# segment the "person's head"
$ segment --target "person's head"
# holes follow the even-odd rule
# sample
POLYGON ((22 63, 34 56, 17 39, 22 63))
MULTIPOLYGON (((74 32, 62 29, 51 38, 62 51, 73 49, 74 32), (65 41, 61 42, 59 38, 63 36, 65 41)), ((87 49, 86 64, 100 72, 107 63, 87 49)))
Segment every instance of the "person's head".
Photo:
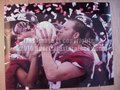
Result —
POLYGON ((31 23, 24 21, 20 21, 16 23, 13 29, 13 31, 16 35, 20 34, 24 32, 31 31, 31 30, 33 26, 31 23))
POLYGON ((38 23, 38 19, 37 18, 34 14, 30 13, 22 13, 18 14, 18 15, 15 21, 9 21, 13 23, 12 26, 13 30, 12 28, 12 32, 11 35, 12 33, 11 37, 12 41, 11 39, 11 46, 15 46, 17 44, 15 44, 17 40, 21 41, 22 40, 25 38, 29 37, 33 37, 31 36, 35 34, 33 34, 34 28, 34 26, 38 23))
POLYGON ((35 25, 38 23, 38 19, 37 18, 34 14, 30 13, 22 13, 18 14, 18 15, 15 26, 14 25, 13 32, 16 34, 20 34, 24 32, 31 31, 31 30, 34 26, 35 25))
POLYGON ((63 24, 63 28, 59 31, 58 35, 57 40, 63 43, 68 44, 72 43, 76 40, 79 41, 87 39, 95 39, 95 35, 92 29, 87 25, 86 24, 89 23, 89 21, 85 22, 87 23, 85 24, 82 20, 79 20, 79 18, 71 18, 69 19, 63 24))

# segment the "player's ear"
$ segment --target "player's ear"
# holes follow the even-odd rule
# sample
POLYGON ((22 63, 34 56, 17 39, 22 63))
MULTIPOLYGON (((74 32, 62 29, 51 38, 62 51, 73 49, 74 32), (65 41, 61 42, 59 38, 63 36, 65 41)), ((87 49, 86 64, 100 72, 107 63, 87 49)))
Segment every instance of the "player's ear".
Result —
POLYGON ((75 39, 79 38, 80 35, 79 32, 75 32, 73 35, 74 40, 75 39))

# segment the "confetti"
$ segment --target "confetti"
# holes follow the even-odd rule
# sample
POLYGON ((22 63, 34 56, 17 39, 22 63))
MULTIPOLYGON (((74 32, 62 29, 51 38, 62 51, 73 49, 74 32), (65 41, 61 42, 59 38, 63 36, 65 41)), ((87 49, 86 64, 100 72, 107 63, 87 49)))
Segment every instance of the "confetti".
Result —
POLYGON ((72 2, 72 6, 75 7, 76 6, 76 2, 72 2))
POLYGON ((106 7, 110 6, 109 5, 109 3, 106 3, 106 7))
POLYGON ((93 5, 93 11, 100 10, 98 8, 98 4, 94 4, 96 5, 93 5))
POLYGON ((100 32, 100 35, 104 35, 104 32, 100 32))
POLYGON ((19 4, 15 4, 18 9, 20 7, 19 4))
POLYGON ((43 10, 43 5, 38 5, 38 7, 41 9, 39 10, 43 10))
POLYGON ((25 12, 26 6, 24 6, 22 7, 20 12, 25 12))
POLYGON ((60 4, 64 5, 67 4, 63 2, 60 4))
POLYGON ((27 14, 23 13, 20 13, 19 15, 18 13, 17 20, 22 20, 26 21, 26 17, 24 16, 27 14))
POLYGON ((11 9, 11 7, 7 7, 7 11, 10 11, 11 9))
POLYGON ((58 7, 58 4, 51 4, 55 7, 58 7))
POLYGON ((81 10, 76 10, 76 14, 81 14, 82 13, 81 10))
POLYGON ((83 10, 83 8, 80 8, 81 13, 83 10))
POLYGON ((45 14, 44 18, 45 18, 49 15, 45 14))
POLYGON ((89 5, 89 3, 87 3, 86 6, 87 8, 89 5))
POLYGON ((11 17, 15 18, 19 15, 16 14, 11 13, 11 17))
POLYGON ((94 4, 98 5, 99 3, 98 2, 94 2, 94 4))
POLYGON ((51 19, 47 20, 50 22, 53 20, 51 19))
POLYGON ((60 10, 59 6, 58 8, 57 6, 56 10, 60 10))
POLYGON ((19 12, 19 9, 15 9, 14 12, 15 13, 19 12))
POLYGON ((26 85, 25 90, 29 90, 29 87, 27 86, 26 85))
POLYGON ((52 4, 47 4, 46 7, 50 7, 51 5, 52 4))
POLYGON ((6 21, 15 21, 15 18, 10 16, 9 15, 6 19, 8 20, 6 21))
POLYGON ((51 9, 51 7, 47 8, 47 11, 50 11, 51 9))
POLYGON ((97 18, 97 15, 95 14, 91 17, 93 18, 97 18))
POLYGON ((28 6, 28 4, 24 4, 24 6, 28 6))
POLYGON ((34 11, 37 13, 40 13, 40 10, 38 9, 34 11))
POLYGON ((65 18, 63 19, 66 21, 69 19, 65 18))
POLYGON ((103 70, 100 68, 98 68, 98 71, 101 72, 103 70))
POLYGON ((62 9, 61 8, 60 13, 63 13, 65 11, 62 9))
POLYGON ((63 15, 66 16, 67 14, 66 10, 65 12, 64 10, 63 15))
POLYGON ((27 12, 33 14, 35 13, 32 11, 27 12))
POLYGON ((42 12, 43 13, 47 12, 46 11, 45 8, 42 12))
POLYGON ((57 18, 57 14, 56 13, 52 11, 51 13, 54 17, 55 20, 57 18))
POLYGON ((69 8, 69 13, 70 17, 73 11, 73 9, 69 8))
POLYGON ((36 7, 38 6, 38 5, 37 3, 32 6, 36 7))

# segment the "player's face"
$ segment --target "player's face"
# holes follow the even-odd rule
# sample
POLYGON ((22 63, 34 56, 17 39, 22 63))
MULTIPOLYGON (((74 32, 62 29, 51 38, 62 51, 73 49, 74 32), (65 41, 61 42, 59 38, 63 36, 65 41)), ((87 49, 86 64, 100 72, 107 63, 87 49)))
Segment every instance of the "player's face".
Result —
POLYGON ((73 40, 73 35, 75 32, 75 30, 73 28, 75 24, 75 22, 70 20, 66 21, 63 25, 63 26, 61 30, 60 29, 57 35, 57 39, 58 41, 62 41, 63 42, 64 40, 64 44, 65 43, 69 42, 69 40, 73 40), (65 42, 66 40, 67 42, 65 42))

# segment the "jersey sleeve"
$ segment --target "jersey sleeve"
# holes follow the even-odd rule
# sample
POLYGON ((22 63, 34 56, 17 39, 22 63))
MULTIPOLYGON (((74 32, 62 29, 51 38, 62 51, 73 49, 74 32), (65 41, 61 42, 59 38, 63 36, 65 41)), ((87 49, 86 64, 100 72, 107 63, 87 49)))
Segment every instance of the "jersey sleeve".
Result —
POLYGON ((74 65, 81 69, 85 69, 87 72, 91 71, 91 70, 93 66, 93 62, 94 60, 92 52, 88 51, 77 51, 79 52, 72 53, 68 53, 60 57, 59 59, 61 62, 62 63, 67 61, 72 63, 74 65))

